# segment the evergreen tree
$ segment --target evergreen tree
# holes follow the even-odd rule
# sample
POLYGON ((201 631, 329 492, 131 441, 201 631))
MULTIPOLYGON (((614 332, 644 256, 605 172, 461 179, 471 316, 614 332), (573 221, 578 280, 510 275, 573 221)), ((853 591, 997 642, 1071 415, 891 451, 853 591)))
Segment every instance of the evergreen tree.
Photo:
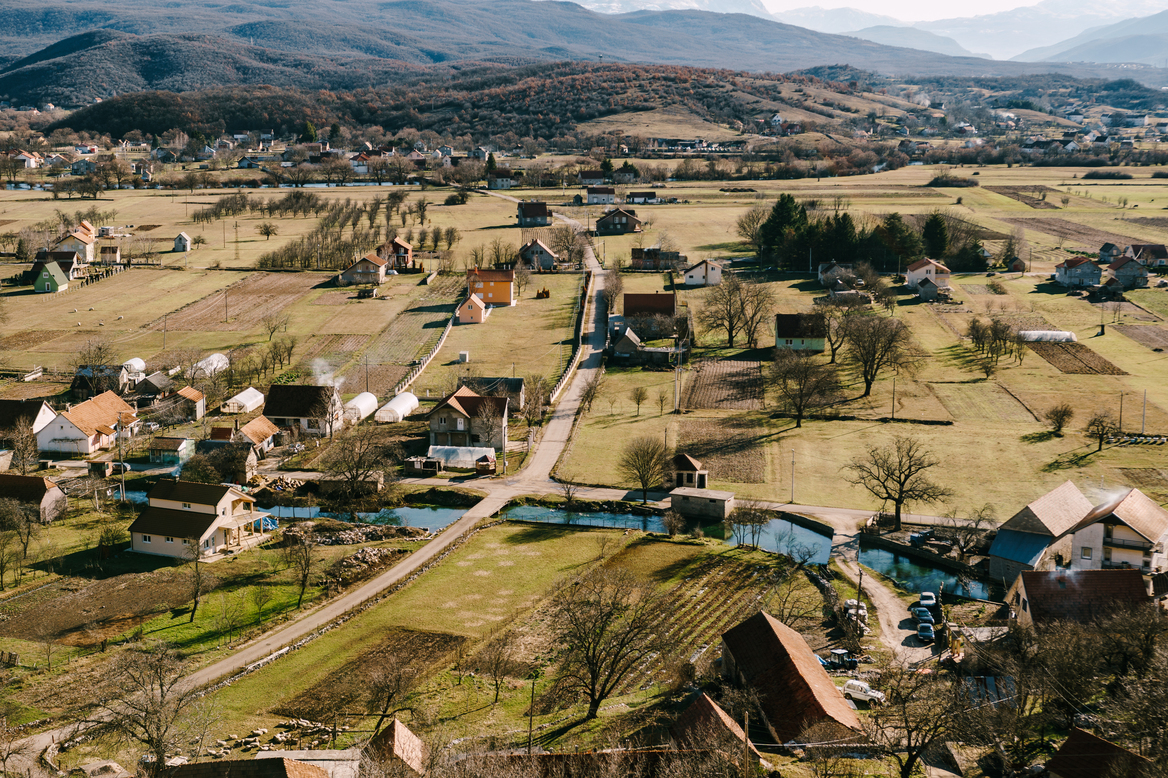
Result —
POLYGON ((978 272, 985 271, 988 267, 988 262, 982 254, 982 245, 980 241, 974 240, 958 249, 946 262, 947 266, 954 272, 978 272))
POLYGON ((606 158, 602 162, 600 166, 600 170, 606 177, 610 177, 614 171, 614 167, 612 161, 606 158))
POLYGON ((922 237, 927 256, 938 259, 944 257, 949 249, 949 238, 947 226, 943 216, 939 212, 934 212, 928 217, 923 228, 922 237))
POLYGON ((493 173, 497 168, 497 163, 494 156, 493 152, 488 154, 485 166, 485 172, 488 174, 493 173))
POLYGON ((888 215, 876 229, 876 234, 883 246, 892 254, 898 257, 906 263, 922 255, 923 249, 920 237, 905 223, 899 213, 893 213, 888 215))
POLYGON ((628 173, 635 179, 640 179, 640 173, 638 168, 626 160, 619 170, 619 172, 628 173))
POLYGON ((801 238, 809 225, 806 210, 792 195, 784 193, 778 199, 761 230, 762 255, 774 257, 778 265, 784 264, 790 247, 801 238))
POLYGON ((340 136, 341 128, 339 124, 334 122, 331 126, 329 136, 330 141, 336 140, 340 136))
POLYGON ((21 263, 31 262, 32 258, 31 253, 24 238, 19 238, 15 253, 15 258, 16 262, 21 263))
POLYGON ((300 137, 300 141, 304 143, 313 143, 318 141, 318 135, 316 127, 311 121, 305 121, 300 137))

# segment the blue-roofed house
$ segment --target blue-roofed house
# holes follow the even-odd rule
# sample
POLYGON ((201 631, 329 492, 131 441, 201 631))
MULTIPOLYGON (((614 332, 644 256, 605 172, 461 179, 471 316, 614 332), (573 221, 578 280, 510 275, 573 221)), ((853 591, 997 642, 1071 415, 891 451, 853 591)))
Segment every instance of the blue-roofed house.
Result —
POLYGON ((1069 565, 1073 537, 1070 532, 1093 508, 1091 503, 1070 480, 1026 506, 1001 526, 989 551, 989 571, 992 578, 1008 587, 1022 571, 1052 570, 1059 561, 1064 566, 1069 565))

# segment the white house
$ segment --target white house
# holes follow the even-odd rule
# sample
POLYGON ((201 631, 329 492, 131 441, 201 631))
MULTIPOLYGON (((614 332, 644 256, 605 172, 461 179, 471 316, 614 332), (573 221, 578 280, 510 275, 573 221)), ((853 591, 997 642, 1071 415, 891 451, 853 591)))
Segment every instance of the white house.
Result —
POLYGON ((1100 283, 1102 272, 1098 265, 1089 258, 1081 257, 1073 257, 1055 265, 1055 281, 1066 288, 1082 288, 1096 285, 1100 283))
POLYGON ((920 281, 927 278, 939 287, 948 287, 951 273, 947 267, 932 259, 924 258, 912 264, 907 268, 906 277, 906 286, 911 289, 916 289, 920 281))
POLYGON ((1168 565, 1168 511, 1137 489, 1131 489, 1120 496, 1091 510, 1074 528, 1071 558, 1071 568, 1078 570, 1121 568, 1132 568, 1148 574, 1164 571, 1168 565))
POLYGON ((53 248, 53 252, 75 252, 86 265, 95 262, 95 251, 96 239, 92 233, 83 229, 79 228, 58 241, 53 248))
POLYGON ((684 270, 686 286, 715 286, 720 284, 722 279, 722 268, 720 264, 707 260, 703 260, 684 270))
POLYGON ((52 421, 37 433, 38 447, 43 451, 75 455, 87 455, 114 445, 119 425, 131 436, 138 422, 134 409, 111 391, 106 392, 57 414, 52 421))
POLYGON ((132 550, 141 553, 180 558, 198 555, 206 561, 216 561, 231 553, 253 547, 263 541, 264 520, 270 515, 256 510, 254 498, 230 486, 163 479, 158 482, 148 495, 149 506, 129 527, 132 550))
POLYGON ((191 238, 186 232, 180 232, 178 236, 174 239, 173 251, 178 252, 187 252, 191 251, 193 243, 191 238))
POLYGON ((321 387, 308 385, 272 385, 264 407, 264 415, 277 426, 283 428, 298 428, 304 432, 330 435, 341 428, 343 417, 343 407, 339 393, 334 386, 321 387))
POLYGON ((587 187, 587 204, 590 205, 600 204, 604 205, 609 204, 615 204, 616 193, 614 187, 597 186, 587 187))

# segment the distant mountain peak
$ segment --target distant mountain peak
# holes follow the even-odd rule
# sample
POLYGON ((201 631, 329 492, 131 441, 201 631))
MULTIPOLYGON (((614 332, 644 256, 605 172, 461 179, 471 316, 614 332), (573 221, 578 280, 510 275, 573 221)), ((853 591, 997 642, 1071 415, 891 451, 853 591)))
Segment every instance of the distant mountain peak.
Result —
POLYGON ((908 27, 906 23, 893 17, 873 13, 850 7, 836 8, 825 8, 817 6, 810 6, 782 11, 772 11, 772 16, 782 22, 821 32, 841 34, 852 34, 847 31, 858 30, 879 26, 908 27))

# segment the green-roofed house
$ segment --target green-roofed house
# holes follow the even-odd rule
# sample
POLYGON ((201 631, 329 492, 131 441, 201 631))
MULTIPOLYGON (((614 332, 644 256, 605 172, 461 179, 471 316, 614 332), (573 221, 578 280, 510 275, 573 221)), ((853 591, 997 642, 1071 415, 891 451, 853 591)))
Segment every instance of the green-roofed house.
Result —
POLYGON ((34 290, 39 293, 52 293, 66 291, 69 286, 69 279, 56 262, 45 262, 40 269, 34 281, 34 290))

